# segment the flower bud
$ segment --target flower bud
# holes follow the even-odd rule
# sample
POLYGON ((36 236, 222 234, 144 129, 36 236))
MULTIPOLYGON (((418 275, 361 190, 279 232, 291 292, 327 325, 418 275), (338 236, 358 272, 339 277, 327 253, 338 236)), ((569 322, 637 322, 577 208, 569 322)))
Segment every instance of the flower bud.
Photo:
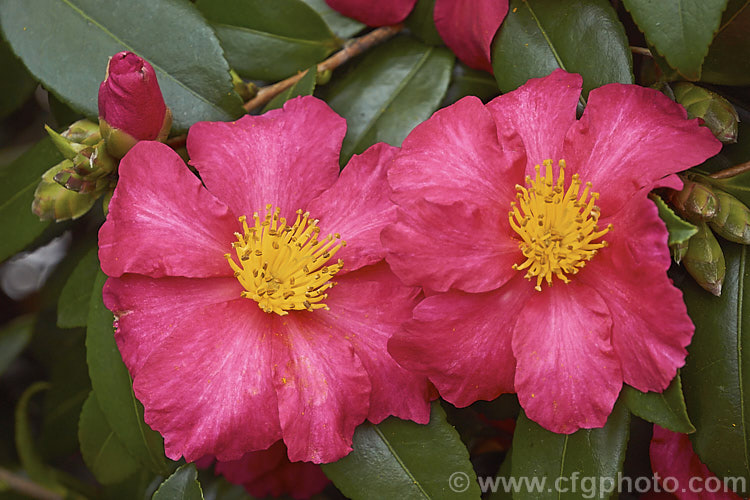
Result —
POLYGON ((737 139, 739 117, 733 105, 720 95, 703 88, 687 82, 680 82, 673 85, 675 100, 684 106, 690 118, 701 118, 717 139, 725 143, 735 143, 737 139))
POLYGON ((107 148, 114 157, 121 158, 139 140, 165 140, 171 127, 171 113, 165 104, 158 84, 155 72, 150 64, 132 52, 120 52, 110 58, 105 79, 100 86, 98 99, 101 134, 107 143, 107 148))
POLYGON ((750 244, 750 209, 735 197, 723 191, 716 190, 715 194, 719 202, 717 213, 713 218, 709 220, 709 225, 717 234, 730 241, 746 245, 750 244))
POLYGON ((50 169, 42 176, 42 180, 36 188, 32 205, 32 212, 42 220, 52 220, 59 221, 78 218, 88 212, 101 193, 88 193, 82 194, 65 188, 55 180, 55 176, 64 170, 72 169, 73 163, 66 159, 50 169))
POLYGON ((685 179, 682 191, 672 193, 670 198, 671 202, 680 214, 692 221, 699 220, 706 220, 715 216, 718 206, 718 201, 714 193, 705 185, 685 179))
POLYGON ((700 221, 697 225, 699 231, 690 238, 687 251, 682 258, 682 262, 688 272, 702 288, 717 296, 721 295, 722 286, 726 271, 725 259, 721 247, 706 223, 700 221))

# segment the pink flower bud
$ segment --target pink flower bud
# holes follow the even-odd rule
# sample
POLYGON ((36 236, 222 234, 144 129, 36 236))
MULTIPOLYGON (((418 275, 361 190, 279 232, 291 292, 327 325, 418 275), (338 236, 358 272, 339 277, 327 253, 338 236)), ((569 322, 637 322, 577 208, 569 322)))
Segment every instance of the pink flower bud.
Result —
POLYGON ((105 79, 100 86, 98 100, 100 122, 105 122, 107 128, 125 133, 132 137, 133 143, 139 140, 164 140, 171 124, 171 115, 164 102, 153 67, 149 63, 132 52, 120 52, 110 58, 105 79))

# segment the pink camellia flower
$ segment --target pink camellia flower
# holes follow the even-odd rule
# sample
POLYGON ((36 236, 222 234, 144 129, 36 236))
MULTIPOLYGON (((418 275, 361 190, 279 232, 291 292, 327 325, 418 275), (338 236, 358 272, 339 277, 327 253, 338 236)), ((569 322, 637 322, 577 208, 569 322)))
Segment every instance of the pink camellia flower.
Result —
POLYGON ((381 233, 392 269, 406 284, 424 286, 431 294, 414 309, 413 318, 389 341, 389 351, 403 366, 428 376, 445 399, 460 407, 515 391, 528 416, 554 432, 566 433, 604 425, 624 382, 644 391, 663 391, 683 363, 693 329, 680 293, 665 274, 670 264, 666 229, 647 193, 656 186, 681 186, 675 174, 719 152, 721 144, 695 120, 687 120, 685 109, 654 90, 633 85, 609 84, 592 91, 581 120, 575 119, 582 77, 559 70, 544 78, 531 80, 520 88, 485 104, 471 96, 437 112, 410 133, 388 172, 394 199, 400 207, 398 220, 381 233))
MULTIPOLYGON (((497 30, 507 14, 509 5, 507 0, 436 0, 434 11, 435 26, 446 45, 466 64, 471 67, 492 72, 490 61, 490 47, 497 30)), ((358 20, 370 26, 379 26, 395 24, 404 20, 415 6, 417 0, 381 0, 377 2, 370 0, 326 0, 329 6, 347 16, 358 20)))
POLYGON ((166 140, 172 122, 171 113, 165 104, 154 69, 148 62, 131 52, 120 52, 110 58, 105 79, 100 86, 98 98, 100 125, 110 153, 121 158, 138 140, 166 140))
POLYGON ((270 495, 277 497, 286 494, 296 499, 306 499, 322 491, 330 481, 325 475, 319 465, 306 462, 290 462, 287 456, 287 450, 283 442, 279 441, 266 450, 248 453, 239 460, 228 462, 218 462, 215 467, 215 472, 222 475, 230 482, 243 485, 250 494, 258 498, 264 498, 270 495))
POLYGON ((99 256, 103 271, 110 277, 103 291, 105 304, 117 317, 116 341, 133 379, 134 391, 145 407, 145 421, 164 436, 167 456, 192 461, 211 454, 221 461, 237 460, 250 451, 264 450, 283 438, 292 461, 333 462, 350 452, 354 428, 366 419, 376 423, 391 415, 427 423, 431 388, 425 378, 410 374, 389 358, 386 342, 414 306, 418 289, 403 286, 382 261, 384 253, 378 233, 395 215, 384 170, 397 149, 381 143, 352 159, 339 176, 339 151, 346 128, 345 121, 317 98, 305 97, 288 101, 282 109, 228 123, 197 123, 188 131, 187 150, 202 179, 193 175, 174 151, 158 142, 139 142, 119 164, 119 181, 99 236, 99 256))
POLYGON ((694 451, 688 435, 679 433, 654 425, 653 434, 650 446, 650 454, 652 469, 655 474, 660 480, 662 490, 671 493, 680 500, 702 500, 709 499, 732 500, 740 500, 740 496, 733 492, 703 464, 694 451))

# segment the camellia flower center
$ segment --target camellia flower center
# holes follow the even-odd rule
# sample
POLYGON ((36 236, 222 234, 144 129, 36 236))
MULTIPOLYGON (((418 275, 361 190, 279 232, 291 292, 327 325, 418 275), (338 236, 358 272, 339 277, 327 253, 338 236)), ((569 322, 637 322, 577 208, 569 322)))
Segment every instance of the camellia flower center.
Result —
POLYGON ((565 187, 565 160, 559 160, 559 177, 554 181, 551 160, 544 160, 545 174, 540 174, 540 165, 536 165, 536 178, 526 177, 526 187, 516 185, 518 202, 512 202, 509 214, 510 225, 522 240, 519 245, 526 262, 512 265, 515 270, 526 270, 525 277, 530 280, 536 278, 536 290, 541 291, 541 282, 546 281, 551 287, 553 275, 567 284, 570 280, 567 275, 576 274, 602 248, 608 246, 606 241, 596 241, 612 229, 612 224, 600 231, 596 225, 601 211, 594 203, 599 197, 598 193, 591 192, 592 184, 588 181, 580 194, 581 182, 578 174, 574 174, 567 191, 565 187))
POLYGON ((238 240, 232 244, 236 254, 237 263, 229 253, 225 255, 236 277, 245 289, 240 295, 255 300, 264 312, 285 315, 291 310, 302 310, 329 309, 322 301, 329 296, 324 292, 336 284, 330 280, 343 266, 343 261, 339 259, 335 264, 325 265, 345 243, 338 233, 318 240, 320 229, 317 225, 318 220, 310 220, 308 212, 297 211, 297 221, 289 227, 285 218, 279 216, 281 209, 268 204, 262 220, 256 211, 253 216, 254 226, 248 226, 245 215, 239 217, 245 234, 234 233, 238 240))

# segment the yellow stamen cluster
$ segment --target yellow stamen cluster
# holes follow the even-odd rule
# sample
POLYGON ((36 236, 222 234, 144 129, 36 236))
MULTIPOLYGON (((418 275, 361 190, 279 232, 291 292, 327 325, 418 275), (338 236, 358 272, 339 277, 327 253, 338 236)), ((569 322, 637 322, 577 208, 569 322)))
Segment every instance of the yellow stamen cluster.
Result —
POLYGON ((612 229, 612 224, 600 231, 597 225, 601 210, 594 204, 599 197, 598 193, 591 192, 591 182, 586 183, 583 192, 578 195, 582 183, 577 173, 573 175, 569 187, 565 191, 565 160, 559 160, 559 175, 556 183, 553 177, 552 160, 544 160, 545 173, 540 175, 540 165, 536 165, 536 177, 532 180, 530 176, 525 177, 526 187, 516 185, 518 202, 512 202, 509 217, 511 227, 522 238, 519 246, 526 261, 512 266, 514 270, 526 270, 525 277, 530 280, 536 276, 536 290, 541 291, 541 282, 546 281, 551 287, 553 275, 567 284, 570 280, 566 275, 577 274, 600 249, 607 246, 607 241, 594 242, 612 229))
POLYGON ((309 219, 309 213, 298 210, 296 222, 289 227, 285 218, 279 216, 281 209, 268 204, 262 220, 256 211, 253 216, 254 226, 248 226, 245 215, 239 217, 245 234, 234 233, 238 240, 233 243, 238 263, 229 254, 225 255, 236 277, 245 289, 240 295, 255 300, 263 311, 284 316, 290 310, 302 310, 329 309, 322 301, 329 296, 324 292, 336 284, 330 280, 343 266, 343 261, 339 259, 335 264, 324 266, 346 242, 337 234, 318 239, 320 229, 317 225, 318 221, 309 219))

